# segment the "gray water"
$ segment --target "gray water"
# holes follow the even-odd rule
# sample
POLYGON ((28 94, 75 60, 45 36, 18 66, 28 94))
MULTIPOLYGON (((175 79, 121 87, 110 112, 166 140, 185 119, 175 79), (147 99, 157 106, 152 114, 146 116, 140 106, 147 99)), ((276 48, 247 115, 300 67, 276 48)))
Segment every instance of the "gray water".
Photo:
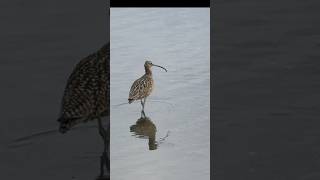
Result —
POLYGON ((320 84, 320 65, 319 56, 320 28, 319 19, 315 18, 319 13, 320 2, 316 0, 300 1, 283 0, 259 1, 247 0, 243 1, 215 1, 214 20, 214 64, 213 68, 214 96, 214 133, 213 137, 214 145, 214 158, 213 163, 214 180, 320 180, 320 175, 320 130, 320 110, 320 84))
POLYGON ((210 104, 209 80, 210 70, 210 58, 209 54, 210 46, 210 20, 208 8, 160 8, 156 9, 130 8, 112 8, 110 29, 111 47, 111 147, 111 179, 116 180, 139 179, 161 180, 190 179, 207 180, 210 175, 210 116, 209 112, 210 104), (143 65, 147 57, 154 63, 165 67, 169 70, 166 72, 159 68, 153 67, 153 75, 155 83, 154 91, 147 100, 145 110, 148 120, 136 122, 141 116, 141 107, 140 102, 125 105, 132 82, 144 74, 143 65), (150 145, 147 137, 140 134, 152 136, 150 145), (130 127, 138 131, 138 135, 130 131, 130 127), (154 137, 155 142, 151 142, 154 137))
POLYGON ((3 24, 1 28, 0 78, 1 84, 0 102, 1 116, 0 139, 0 179, 7 180, 29 179, 62 180, 83 180, 94 179, 99 175, 100 156, 103 149, 103 143, 98 133, 95 122, 84 124, 63 135, 57 132, 59 125, 57 120, 59 113, 61 100, 67 79, 75 65, 83 58, 99 49, 107 40, 107 14, 104 0, 98 1, 74 0, 66 1, 62 0, 48 1, 33 0, 29 1, 9 0, 0 2, 0 19, 3 24))

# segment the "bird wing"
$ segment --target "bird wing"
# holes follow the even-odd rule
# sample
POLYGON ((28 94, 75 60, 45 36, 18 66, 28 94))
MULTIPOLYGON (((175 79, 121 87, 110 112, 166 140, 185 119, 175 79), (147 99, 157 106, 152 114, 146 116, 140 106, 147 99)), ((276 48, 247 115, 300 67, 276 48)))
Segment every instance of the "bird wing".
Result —
POLYGON ((151 91, 152 86, 151 81, 153 80, 149 80, 145 75, 135 81, 134 82, 131 87, 129 94, 129 98, 127 99, 137 100, 145 97, 149 95, 151 91))
POLYGON ((145 83, 143 76, 142 77, 134 81, 134 82, 131 87, 129 94, 129 98, 127 99, 131 99, 135 100, 140 99, 143 93, 144 88, 146 84, 145 83))
POLYGON ((128 100, 129 99, 136 100, 138 99, 138 96, 140 91, 140 87, 141 79, 143 78, 138 78, 140 79, 135 80, 130 89, 129 96, 128 100))
POLYGON ((102 47, 99 51, 90 55, 83 59, 76 65, 68 79, 67 84, 65 88, 61 106, 60 115, 58 120, 60 123, 60 130, 63 132, 67 131, 69 128, 80 122, 85 122, 93 119, 99 116, 104 116, 109 115, 108 106, 109 108, 109 73, 108 75, 109 67, 109 63, 106 62, 109 61, 109 44, 102 47))
POLYGON ((106 43, 100 50, 95 53, 93 53, 88 56, 80 61, 73 70, 71 74, 68 79, 66 87, 64 93, 61 108, 61 116, 64 116, 66 118, 73 118, 86 117, 93 112, 99 113, 100 111, 102 116, 106 115, 110 112, 107 111, 109 105, 105 103, 109 103, 109 99, 105 98, 109 97, 109 76, 106 71, 109 71, 109 63, 108 63, 110 55, 109 53, 110 45, 106 43))
POLYGON ((78 63, 69 77, 67 83, 64 93, 62 103, 61 115, 67 117, 65 118, 83 117, 90 113, 89 111, 91 104, 94 89, 92 89, 95 82, 92 80, 95 79, 94 74, 95 69, 93 67, 92 63, 96 56, 92 54, 82 60, 78 63))

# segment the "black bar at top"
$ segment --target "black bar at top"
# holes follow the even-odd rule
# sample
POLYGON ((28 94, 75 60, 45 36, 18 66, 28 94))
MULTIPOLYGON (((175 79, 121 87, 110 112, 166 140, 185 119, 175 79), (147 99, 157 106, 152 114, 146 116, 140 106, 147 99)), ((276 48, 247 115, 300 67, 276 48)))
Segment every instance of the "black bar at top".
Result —
POLYGON ((111 5, 109 6, 112 7, 210 7, 210 0, 191 0, 187 1, 177 0, 110 0, 111 5))

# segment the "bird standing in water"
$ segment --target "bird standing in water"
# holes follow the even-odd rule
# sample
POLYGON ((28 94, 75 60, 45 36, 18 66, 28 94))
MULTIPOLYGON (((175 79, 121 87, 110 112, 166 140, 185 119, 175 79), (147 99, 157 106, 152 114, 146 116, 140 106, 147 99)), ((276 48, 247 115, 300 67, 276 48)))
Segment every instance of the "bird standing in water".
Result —
POLYGON ((154 66, 159 67, 163 69, 167 72, 167 71, 164 67, 157 65, 154 64, 150 61, 145 61, 144 67, 145 69, 145 74, 140 78, 134 81, 134 82, 131 87, 128 100, 129 104, 136 100, 141 100, 142 110, 143 115, 145 115, 144 110, 146 99, 151 93, 153 89, 154 83, 153 81, 151 67, 154 66))
MULTIPOLYGON (((59 131, 62 133, 66 133, 70 128, 80 123, 84 123, 89 121, 98 120, 99 132, 104 142, 104 149, 103 154, 101 157, 101 177, 104 173, 104 164, 109 171, 109 159, 106 152, 109 145, 109 127, 107 129, 108 133, 103 127, 101 118, 109 115, 109 106, 110 102, 109 97, 109 88, 110 90, 109 82, 110 78, 109 75, 110 45, 106 43, 101 49, 85 58, 80 61, 76 66, 69 78, 65 89, 62 101, 62 105, 59 119, 60 125, 59 131)), ((109 121, 107 124, 109 126, 109 121)))

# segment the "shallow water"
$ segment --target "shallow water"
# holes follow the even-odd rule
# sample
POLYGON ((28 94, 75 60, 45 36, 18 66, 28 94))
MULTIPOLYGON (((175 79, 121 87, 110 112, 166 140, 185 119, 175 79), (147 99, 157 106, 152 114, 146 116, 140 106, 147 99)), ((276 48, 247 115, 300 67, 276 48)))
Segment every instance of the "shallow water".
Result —
POLYGON ((137 8, 111 8, 111 17, 111 102, 111 179, 116 180, 139 179, 166 179, 170 180, 177 179, 197 179, 202 180, 209 179, 210 173, 210 122, 209 109, 210 105, 209 78, 210 72, 209 68, 210 62, 209 50, 210 32, 209 8, 180 8, 176 9, 170 8, 147 9, 137 8), (169 70, 166 72, 159 68, 153 67, 153 75, 155 83, 154 91, 147 100, 145 108, 147 119, 141 122, 141 107, 140 102, 126 104, 130 87, 134 80, 144 74, 143 66, 146 56, 154 63, 165 67, 169 70))
POLYGON ((32 0, 27 2, 16 0, 1 1, 0 21, 5 24, 1 29, 0 79, 1 83, 0 104, 1 114, 0 141, 0 179, 12 180, 23 179, 69 180, 67 179, 82 180, 95 179, 99 173, 99 157, 103 148, 102 142, 94 122, 83 125, 63 135, 57 132, 59 125, 57 121, 62 95, 68 77, 77 62, 98 49, 107 42, 105 1, 94 1, 77 0, 65 1, 61 0, 49 1, 32 0))
POLYGON ((280 3, 276 0, 266 1, 255 3, 251 0, 240 1, 215 2, 215 6, 214 33, 214 66, 212 70, 214 74, 214 112, 213 116, 214 122, 214 134, 213 138, 214 144, 214 160, 212 164, 214 168, 214 180, 232 180, 236 179, 253 180, 320 180, 320 165, 319 161, 320 143, 320 110, 320 87, 319 83, 320 75, 319 46, 320 29, 318 19, 313 18, 319 13, 320 2, 315 0, 301 1, 293 1, 285 0, 280 3))

